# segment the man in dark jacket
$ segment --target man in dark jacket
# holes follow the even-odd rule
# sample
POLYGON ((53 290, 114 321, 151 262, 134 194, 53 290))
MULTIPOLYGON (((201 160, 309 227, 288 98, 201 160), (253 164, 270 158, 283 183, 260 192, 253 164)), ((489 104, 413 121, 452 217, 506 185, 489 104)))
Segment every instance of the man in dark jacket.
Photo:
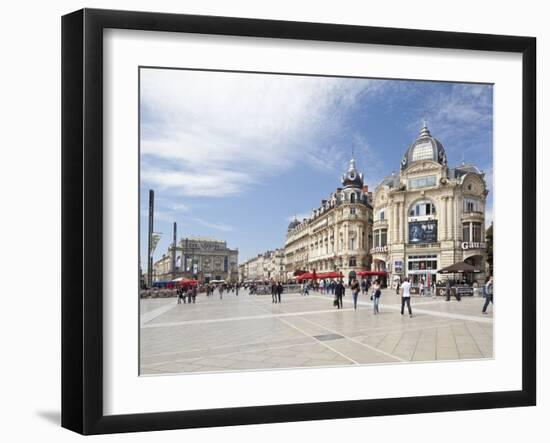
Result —
POLYGON ((277 285, 275 281, 273 281, 271 287, 272 303, 277 303, 277 285))
POLYGON ((450 301, 451 297, 451 286, 450 281, 451 280, 447 279, 445 289, 446 301, 450 301))
POLYGON ((335 295, 338 309, 344 308, 343 307, 343 301, 342 297, 344 296, 345 290, 342 280, 341 280, 336 284, 335 291, 335 295))
POLYGON ((281 295, 283 291, 283 287, 281 283, 279 282, 276 287, 276 291, 278 299, 278 303, 281 303, 281 295))

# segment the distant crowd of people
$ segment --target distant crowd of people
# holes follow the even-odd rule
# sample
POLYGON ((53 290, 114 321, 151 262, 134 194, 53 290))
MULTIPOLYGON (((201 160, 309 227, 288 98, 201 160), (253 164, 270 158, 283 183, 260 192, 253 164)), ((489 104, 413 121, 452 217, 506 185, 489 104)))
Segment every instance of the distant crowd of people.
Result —
MULTIPOLYGON (((273 280, 269 282, 255 283, 230 283, 222 282, 205 284, 197 287, 197 285, 178 288, 176 292, 178 304, 195 303, 198 292, 205 292, 208 298, 217 292, 219 299, 223 299, 223 295, 233 293, 238 297, 240 289, 247 289, 250 295, 257 295, 271 292, 272 303, 281 303, 285 287, 282 282, 273 280)), ((343 309, 343 298, 346 292, 346 286, 343 279, 325 281, 305 281, 299 286, 301 295, 308 296, 311 290, 323 294, 334 295, 333 304, 337 309, 343 309)), ((382 283, 379 279, 371 280, 367 278, 360 280, 352 278, 348 286, 352 296, 353 308, 357 310, 359 294, 366 295, 370 293, 374 314, 378 315, 380 311, 380 301, 382 294, 382 283)), ((395 283, 396 294, 401 296, 401 315, 404 315, 406 306, 410 318, 413 316, 411 305, 411 281, 407 277, 395 283)), ((482 287, 483 295, 485 299, 481 312, 486 315, 489 305, 494 303, 493 277, 491 276, 482 287)), ((445 300, 449 302, 453 294, 457 301, 461 300, 460 292, 455 288, 456 281, 446 280, 445 285, 445 300)), ((426 286, 422 280, 418 284, 418 292, 420 296, 425 296, 426 286)), ((436 282, 432 281, 430 288, 435 294, 436 282)))

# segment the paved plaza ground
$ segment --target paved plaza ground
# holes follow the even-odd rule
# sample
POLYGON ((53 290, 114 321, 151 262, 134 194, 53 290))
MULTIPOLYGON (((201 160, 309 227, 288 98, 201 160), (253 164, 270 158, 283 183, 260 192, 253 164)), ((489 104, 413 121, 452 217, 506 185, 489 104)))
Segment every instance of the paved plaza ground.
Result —
POLYGON ((344 297, 344 309, 339 310, 332 306, 333 296, 313 292, 309 297, 298 294, 283 294, 281 304, 273 304, 270 295, 251 295, 241 290, 238 297, 233 293, 224 293, 222 301, 217 292, 209 298, 200 293, 195 304, 177 304, 175 298, 141 299, 141 375, 148 375, 173 373, 235 371, 280 368, 315 367, 487 358, 493 358, 493 317, 491 304, 488 315, 480 314, 484 299, 479 297, 464 297, 460 303, 455 300, 447 302, 441 297, 412 297, 413 318, 400 315, 400 299, 392 290, 383 290, 379 316, 372 313, 372 303, 367 295, 360 295, 357 311, 353 309, 351 293, 344 297))

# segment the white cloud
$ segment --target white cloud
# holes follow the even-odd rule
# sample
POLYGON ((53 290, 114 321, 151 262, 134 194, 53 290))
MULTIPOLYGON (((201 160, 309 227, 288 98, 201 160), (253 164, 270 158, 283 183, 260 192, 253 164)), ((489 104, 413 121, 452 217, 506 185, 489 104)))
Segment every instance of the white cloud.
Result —
POLYGON ((279 173, 302 161, 321 169, 341 160, 336 154, 337 150, 315 141, 323 141, 323 135, 338 132, 341 116, 333 109, 353 107, 360 95, 374 84, 368 80, 307 77, 171 70, 159 70, 145 69, 141 75, 142 131, 141 150, 143 161, 142 179, 153 187, 169 189, 186 196, 219 196, 234 195, 259 182, 263 175, 279 173))
MULTIPOLYGON (((428 98, 421 117, 425 118, 433 134, 442 141, 447 150, 459 150, 463 152, 472 147, 471 136, 491 130, 492 122, 492 88, 488 85, 462 84, 457 83, 452 85, 450 93, 446 90, 434 94, 428 98)), ((420 129, 421 122, 417 121, 412 123, 416 128, 420 129)))
POLYGON ((190 217, 189 219, 201 225, 212 229, 221 231, 226 232, 232 231, 234 230, 233 226, 227 224, 221 223, 215 223, 207 221, 197 217, 190 217))
POLYGON ((187 205, 179 203, 175 204, 174 203, 171 207, 172 210, 179 212, 188 212, 190 209, 191 208, 187 205))

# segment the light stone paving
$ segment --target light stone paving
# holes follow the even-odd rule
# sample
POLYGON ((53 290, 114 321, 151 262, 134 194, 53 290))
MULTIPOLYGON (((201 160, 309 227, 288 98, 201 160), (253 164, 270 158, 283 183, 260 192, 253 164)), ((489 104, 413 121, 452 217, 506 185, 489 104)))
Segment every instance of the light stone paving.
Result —
POLYGON ((354 310, 350 294, 344 298, 344 309, 338 310, 332 306, 332 296, 315 293, 307 297, 297 294, 283 294, 281 304, 272 304, 270 295, 254 296, 242 290, 238 297, 234 293, 224 294, 222 301, 217 294, 209 297, 200 293, 195 304, 177 304, 175 298, 141 300, 140 362, 142 375, 297 368, 396 363, 493 358, 493 305, 489 309, 489 315, 481 315, 483 298, 465 297, 459 302, 453 299, 449 303, 440 297, 412 297, 413 318, 400 314, 400 299, 393 291, 383 290, 379 315, 372 314, 372 303, 367 296, 359 295, 358 309, 354 310))

